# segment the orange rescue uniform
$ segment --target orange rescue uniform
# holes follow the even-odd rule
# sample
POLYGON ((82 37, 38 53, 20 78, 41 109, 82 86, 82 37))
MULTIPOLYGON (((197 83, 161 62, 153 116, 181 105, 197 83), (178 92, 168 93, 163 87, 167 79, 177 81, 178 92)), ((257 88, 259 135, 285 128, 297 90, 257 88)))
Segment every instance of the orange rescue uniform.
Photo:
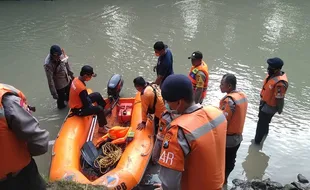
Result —
POLYGON ((220 103, 220 107, 223 111, 226 117, 228 123, 227 132, 228 135, 233 135, 238 134, 236 135, 241 135, 243 131, 245 120, 247 111, 248 101, 245 94, 242 92, 233 91, 225 96, 225 97, 221 99, 220 103), (235 107, 233 112, 230 107, 228 102, 230 97, 234 103, 235 107))
POLYGON ((17 137, 9 127, 6 120, 4 110, 2 103, 2 99, 4 95, 8 93, 13 94, 21 98, 21 102, 20 103, 22 107, 27 108, 26 102, 26 98, 22 92, 13 87, 9 85, 3 84, 0 83, 0 151, 2 154, 0 157, 0 179, 4 178, 10 173, 15 173, 19 171, 29 164, 31 160, 31 156, 28 150, 26 141, 18 139, 17 137))
POLYGON ((198 88, 203 88, 202 98, 203 100, 206 96, 208 84, 209 76, 208 71, 208 67, 206 63, 202 60, 202 63, 198 66, 197 67, 193 66, 191 68, 188 77, 191 81, 193 86, 194 91, 198 88), (199 73, 198 75, 196 74, 200 71, 204 73, 206 77, 205 81, 204 81, 201 79, 199 73))
POLYGON ((79 109, 83 107, 83 105, 79 95, 83 90, 87 90, 86 87, 86 86, 77 76, 72 82, 70 89, 69 96, 69 106, 72 110, 74 108, 79 109))
POLYGON ((272 107, 276 107, 277 105, 276 98, 284 98, 286 91, 288 87, 288 80, 286 75, 283 71, 282 75, 276 76, 272 78, 270 78, 267 82, 267 80, 269 77, 269 75, 267 75, 264 81, 263 87, 260 94, 261 98, 261 100, 265 102, 268 105, 272 107))
POLYGON ((167 168, 182 172, 181 187, 182 190, 200 189, 213 190, 221 189, 224 183, 225 171, 225 157, 227 121, 221 110, 212 106, 207 106, 194 111, 194 112, 182 115, 172 121, 165 134, 159 162, 160 165, 167 168), (178 141, 178 132, 179 128, 183 131, 187 142, 190 148, 190 152, 185 156, 178 141))
POLYGON ((141 94, 142 112, 142 121, 145 122, 147 121, 147 114, 150 113, 150 111, 156 111, 153 113, 150 114, 154 114, 157 118, 161 118, 161 116, 166 110, 166 108, 162 97, 158 85, 147 85, 147 86, 141 94), (155 104, 155 110, 152 110, 154 106, 154 102, 155 104), (155 102, 155 92, 157 98, 155 102))

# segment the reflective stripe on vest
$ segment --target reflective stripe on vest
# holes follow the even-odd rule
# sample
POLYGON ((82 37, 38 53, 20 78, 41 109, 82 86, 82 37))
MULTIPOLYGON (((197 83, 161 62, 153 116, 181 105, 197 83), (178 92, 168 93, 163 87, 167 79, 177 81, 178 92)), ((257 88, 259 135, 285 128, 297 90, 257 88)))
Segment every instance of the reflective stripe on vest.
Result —
MULTIPOLYGON (((182 173, 181 189, 201 189, 201 187, 214 190, 222 188, 224 182, 225 170, 225 160, 226 138, 226 134, 227 122, 225 117, 221 110, 212 106, 208 106, 188 114, 183 115, 175 119, 171 124, 173 126, 177 125, 183 129, 186 138, 190 147, 190 153, 186 156, 184 170, 182 173)), ((172 131, 175 127, 171 127, 172 131)))
POLYGON ((221 99, 220 103, 220 107, 222 107, 225 99, 228 97, 232 99, 235 105, 235 109, 233 114, 232 112, 232 117, 231 117, 229 122, 228 120, 227 133, 228 135, 232 135, 236 134, 241 135, 243 131, 246 115, 248 103, 248 101, 244 93, 242 92, 237 92, 235 91, 231 93, 226 95, 225 97, 221 99))
POLYGON ((184 134, 189 143, 190 142, 199 138, 209 132, 213 129, 218 126, 226 120, 225 116, 222 114, 216 118, 208 123, 204 124, 204 125, 192 131, 188 134, 184 134))
POLYGON ((13 87, 9 85, 3 84, 0 83, 0 151, 2 154, 0 157, 0 180, 5 178, 10 173, 15 173, 19 171, 23 168, 30 163, 31 157, 29 152, 27 148, 27 145, 25 141, 17 138, 17 137, 9 127, 6 120, 5 115, 5 111, 2 104, 2 99, 5 94, 10 93, 20 97, 24 102, 26 99, 22 92, 13 87))
POLYGON ((267 82, 269 75, 267 75, 264 81, 263 87, 260 94, 262 101, 263 101, 268 105, 272 107, 274 107, 276 106, 275 89, 275 85, 280 82, 282 81, 286 83, 288 86, 288 81, 287 77, 285 73, 282 74, 284 75, 274 77, 270 79, 267 82))

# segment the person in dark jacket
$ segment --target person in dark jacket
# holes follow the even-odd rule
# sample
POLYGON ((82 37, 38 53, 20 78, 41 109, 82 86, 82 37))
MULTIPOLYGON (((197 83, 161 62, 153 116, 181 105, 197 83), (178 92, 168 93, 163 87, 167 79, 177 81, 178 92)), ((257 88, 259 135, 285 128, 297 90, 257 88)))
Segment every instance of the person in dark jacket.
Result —
POLYGON ((169 75, 174 74, 173 67, 173 57, 171 52, 167 45, 166 45, 161 41, 157 41, 154 45, 153 47, 155 52, 155 54, 158 58, 158 60, 156 66, 154 66, 153 71, 157 73, 157 77, 154 83, 160 86, 160 88, 163 82, 169 75))
POLYGON ((44 63, 44 67, 50 91, 51 94, 53 98, 57 100, 57 105, 58 109, 62 109, 66 107, 65 101, 68 101, 69 97, 70 84, 74 77, 74 73, 72 71, 68 62, 68 56, 65 54, 63 49, 61 49, 58 45, 54 45, 50 47, 50 52, 47 56, 44 63))

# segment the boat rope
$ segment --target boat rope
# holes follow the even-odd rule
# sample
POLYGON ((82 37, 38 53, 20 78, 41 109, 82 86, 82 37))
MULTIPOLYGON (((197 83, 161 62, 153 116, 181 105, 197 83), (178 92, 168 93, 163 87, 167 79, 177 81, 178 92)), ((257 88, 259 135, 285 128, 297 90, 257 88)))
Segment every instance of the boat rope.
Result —
POLYGON ((115 164, 120 158, 122 154, 122 149, 119 147, 109 142, 106 142, 102 147, 102 149, 103 155, 100 155, 96 158, 94 162, 94 166, 99 169, 102 174, 104 174, 107 168, 115 164))

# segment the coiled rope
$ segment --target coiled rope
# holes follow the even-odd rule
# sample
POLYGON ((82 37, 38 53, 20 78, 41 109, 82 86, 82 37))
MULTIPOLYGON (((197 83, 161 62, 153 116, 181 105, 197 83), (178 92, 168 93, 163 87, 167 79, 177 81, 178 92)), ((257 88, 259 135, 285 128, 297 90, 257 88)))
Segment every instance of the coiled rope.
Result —
POLYGON ((95 160, 94 163, 94 165, 97 169, 98 167, 100 171, 103 175, 105 173, 107 168, 114 165, 120 158, 122 154, 122 149, 119 147, 109 142, 106 142, 102 147, 102 149, 103 155, 99 155, 95 160))

